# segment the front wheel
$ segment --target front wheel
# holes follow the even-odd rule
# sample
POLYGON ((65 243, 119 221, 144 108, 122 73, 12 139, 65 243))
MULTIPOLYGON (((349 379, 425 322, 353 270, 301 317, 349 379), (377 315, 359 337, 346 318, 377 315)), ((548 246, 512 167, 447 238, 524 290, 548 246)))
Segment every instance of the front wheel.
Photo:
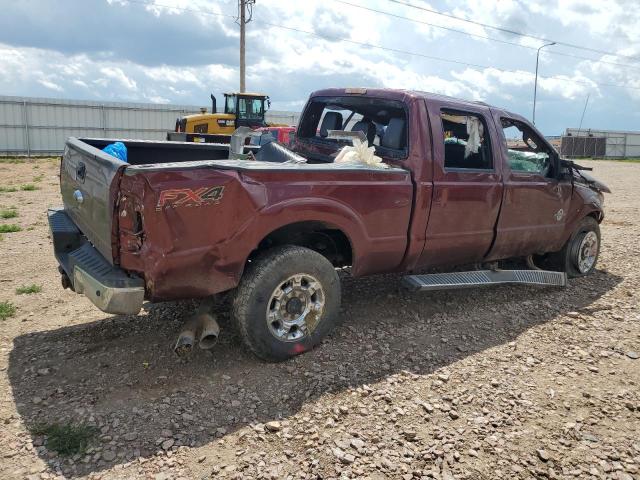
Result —
POLYGON ((577 228, 565 245, 562 250, 549 256, 550 266, 555 269, 566 272, 569 277, 581 277, 589 274, 594 271, 599 256, 601 237, 600 230, 598 222, 592 217, 586 217, 579 224, 577 228))
POLYGON ((340 281, 335 268, 324 256, 312 250, 297 246, 281 246, 264 252, 250 262, 235 293, 232 309, 232 315, 237 325, 244 343, 259 358, 269 361, 281 361, 314 348, 330 332, 337 322, 341 298, 340 281))

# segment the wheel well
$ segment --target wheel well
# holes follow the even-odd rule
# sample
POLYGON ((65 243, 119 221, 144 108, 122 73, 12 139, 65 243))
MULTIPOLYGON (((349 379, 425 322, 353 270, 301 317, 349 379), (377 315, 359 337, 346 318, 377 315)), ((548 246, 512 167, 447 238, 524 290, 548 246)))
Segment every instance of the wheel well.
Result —
POLYGON ((586 215, 592 217, 599 223, 601 223, 604 217, 603 212, 599 211, 594 211, 586 215))
POLYGON ((252 253, 251 257, 264 250, 280 245, 296 245, 305 247, 315 251, 326 257, 336 267, 352 266, 352 247, 348 238, 341 230, 321 222, 305 221, 284 226, 272 232, 263 239, 252 253))

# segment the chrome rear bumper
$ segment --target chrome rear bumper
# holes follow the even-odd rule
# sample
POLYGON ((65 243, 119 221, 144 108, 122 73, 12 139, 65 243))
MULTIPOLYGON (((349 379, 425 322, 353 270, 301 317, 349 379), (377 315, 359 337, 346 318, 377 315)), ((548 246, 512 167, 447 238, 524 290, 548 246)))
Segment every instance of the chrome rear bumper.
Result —
POLYGON ((61 273, 68 278, 63 280, 63 285, 68 286, 78 293, 83 294, 88 298, 101 310, 107 313, 120 314, 137 314, 141 309, 145 294, 144 280, 121 269, 109 263, 91 244, 82 234, 63 209, 49 209, 48 214, 49 224, 54 247, 54 252, 60 266, 61 273))

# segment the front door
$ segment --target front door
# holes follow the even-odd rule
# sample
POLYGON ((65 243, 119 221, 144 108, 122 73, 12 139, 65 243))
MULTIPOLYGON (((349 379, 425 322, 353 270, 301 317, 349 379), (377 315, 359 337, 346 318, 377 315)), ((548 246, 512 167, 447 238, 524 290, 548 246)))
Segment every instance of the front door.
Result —
POLYGON ((490 259, 498 259, 559 250, 562 246, 563 236, 572 190, 571 182, 557 180, 558 157, 553 148, 529 125, 502 112, 494 111, 495 124, 501 127, 502 142, 500 149, 505 165, 504 176, 504 199, 497 227, 496 241, 489 255, 490 259))
POLYGON ((493 242, 496 223, 502 198, 501 166, 498 145, 492 145, 491 138, 496 138, 495 126, 487 107, 470 105, 463 110, 448 109, 446 105, 433 102, 429 106, 433 144, 433 198, 426 233, 426 240, 418 267, 461 264, 481 261, 490 249, 493 242))

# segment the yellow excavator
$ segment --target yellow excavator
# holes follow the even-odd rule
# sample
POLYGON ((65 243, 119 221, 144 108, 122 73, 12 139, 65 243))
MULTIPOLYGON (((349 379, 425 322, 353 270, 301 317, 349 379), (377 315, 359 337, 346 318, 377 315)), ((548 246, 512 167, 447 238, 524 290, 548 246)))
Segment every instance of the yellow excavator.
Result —
POLYGON ((207 113, 207 108, 202 108, 200 114, 187 115, 177 118, 174 131, 167 134, 167 140, 207 143, 228 143, 231 135, 239 126, 246 126, 254 129, 267 126, 265 122, 265 112, 270 106, 269 96, 264 94, 240 92, 224 93, 224 113, 217 113, 215 96, 211 93, 212 106, 211 113, 207 113))

